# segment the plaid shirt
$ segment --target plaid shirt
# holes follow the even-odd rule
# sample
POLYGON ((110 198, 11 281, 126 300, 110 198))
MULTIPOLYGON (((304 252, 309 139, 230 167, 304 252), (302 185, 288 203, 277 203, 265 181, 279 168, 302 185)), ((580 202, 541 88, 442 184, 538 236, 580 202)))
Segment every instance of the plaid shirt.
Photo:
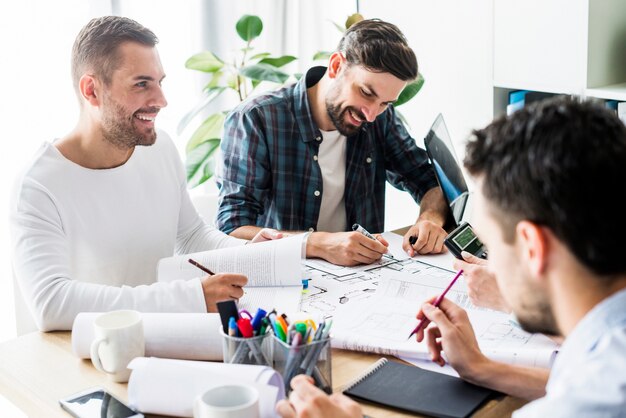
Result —
MULTIPOLYGON (((251 225, 289 231, 316 230, 321 206, 323 180, 317 157, 322 136, 313 119, 306 89, 318 82, 325 72, 325 67, 314 67, 295 84, 267 94, 252 98, 235 108, 226 118, 221 146, 223 160, 217 178, 220 198, 216 224, 221 231, 229 233, 242 226, 251 225)), ((373 123, 365 123, 356 135, 347 137, 345 187, 344 196, 347 226, 358 223, 371 232, 384 232, 384 212, 386 180, 399 189, 408 191, 418 203, 426 192, 438 184, 425 151, 417 146, 390 105, 373 123)))

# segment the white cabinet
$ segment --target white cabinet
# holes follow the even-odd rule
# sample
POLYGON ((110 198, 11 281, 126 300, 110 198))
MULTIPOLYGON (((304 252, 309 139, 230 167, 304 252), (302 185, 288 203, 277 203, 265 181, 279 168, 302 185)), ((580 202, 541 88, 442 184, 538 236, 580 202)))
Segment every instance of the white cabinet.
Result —
POLYGON ((494 99, 494 114, 499 115, 505 112, 509 92, 515 90, 527 90, 626 101, 626 0, 494 0, 493 22, 494 26, 493 69, 494 99))

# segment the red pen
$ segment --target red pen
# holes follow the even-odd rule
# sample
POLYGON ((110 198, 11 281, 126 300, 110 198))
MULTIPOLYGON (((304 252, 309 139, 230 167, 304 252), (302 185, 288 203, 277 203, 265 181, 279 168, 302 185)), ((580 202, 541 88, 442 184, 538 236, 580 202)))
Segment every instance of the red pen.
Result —
MULTIPOLYGON (((464 270, 460 269, 444 291, 437 298, 434 302, 432 306, 438 307, 441 302, 444 298, 447 293, 455 283, 462 274, 464 270)), ((428 325, 430 320, 424 316, 415 328, 411 333, 408 338, 411 338, 414 334, 418 333, 421 329, 428 325)))
POLYGON ((236 321, 241 335, 245 338, 251 338, 253 335, 253 329, 249 318, 241 318, 236 321))

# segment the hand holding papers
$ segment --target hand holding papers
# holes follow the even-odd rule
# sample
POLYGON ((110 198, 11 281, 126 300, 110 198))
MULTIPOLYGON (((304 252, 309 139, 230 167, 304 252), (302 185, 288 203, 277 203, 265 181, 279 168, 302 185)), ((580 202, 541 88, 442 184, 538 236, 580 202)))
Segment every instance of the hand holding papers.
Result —
POLYGON ((219 249, 165 258, 159 261, 157 273, 159 283, 182 279, 186 280, 198 277, 199 270, 188 262, 190 258, 211 271, 237 273, 247 276, 248 282, 244 289, 245 295, 239 300, 239 307, 248 308, 265 305, 274 306, 282 310, 291 312, 299 310, 301 295, 303 273, 302 268, 302 243, 306 234, 300 234, 286 238, 247 245, 219 249))

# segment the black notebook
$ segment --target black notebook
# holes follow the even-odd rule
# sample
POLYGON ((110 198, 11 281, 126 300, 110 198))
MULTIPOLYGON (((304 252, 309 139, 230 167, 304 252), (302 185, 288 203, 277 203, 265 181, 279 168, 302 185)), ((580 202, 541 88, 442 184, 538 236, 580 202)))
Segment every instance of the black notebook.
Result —
POLYGON ((344 394, 359 400, 363 400, 433 417, 460 418, 467 417, 474 411, 488 398, 497 392, 468 383, 458 378, 421 369, 417 367, 396 362, 381 358, 356 379, 344 390, 344 394))

